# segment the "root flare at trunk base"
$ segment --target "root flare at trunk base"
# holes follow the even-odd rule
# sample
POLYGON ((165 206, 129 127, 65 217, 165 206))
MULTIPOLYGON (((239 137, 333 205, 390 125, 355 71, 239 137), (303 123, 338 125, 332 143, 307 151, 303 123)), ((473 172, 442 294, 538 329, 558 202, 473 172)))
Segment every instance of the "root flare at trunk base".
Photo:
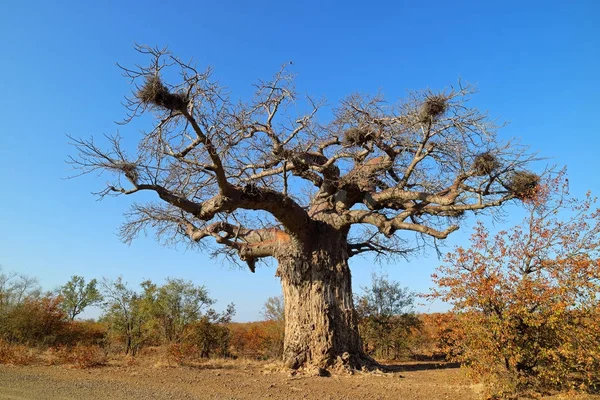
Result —
POLYGON ((386 368, 366 354, 351 354, 347 352, 328 362, 314 363, 299 363, 297 358, 288 359, 284 364, 286 368, 313 376, 329 376, 332 374, 352 374, 356 372, 382 371, 386 368))

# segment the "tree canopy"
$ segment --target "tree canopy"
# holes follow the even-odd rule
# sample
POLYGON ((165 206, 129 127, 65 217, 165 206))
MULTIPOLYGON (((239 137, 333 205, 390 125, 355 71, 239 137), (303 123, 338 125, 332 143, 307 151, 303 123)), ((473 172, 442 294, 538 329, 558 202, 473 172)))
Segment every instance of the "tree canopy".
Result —
POLYGON ((136 153, 126 152, 118 135, 109 137, 110 146, 105 148, 92 139, 73 139, 79 153, 70 160, 82 172, 111 172, 116 179, 98 194, 129 195, 140 192, 155 192, 160 200, 134 204, 120 232, 124 241, 130 241, 142 231, 152 227, 163 241, 179 241, 181 236, 194 243, 211 236, 227 254, 236 254, 253 268, 257 259, 278 254, 291 237, 300 242, 308 242, 315 224, 323 222, 339 231, 348 231, 353 225, 361 225, 349 239, 349 256, 371 251, 381 254, 400 254, 413 247, 394 233, 408 231, 441 240, 457 229, 464 213, 498 206, 511 199, 525 198, 538 181, 537 176, 523 170, 531 158, 523 147, 512 141, 502 142, 496 136, 497 126, 486 114, 468 105, 475 88, 467 84, 437 92, 428 90, 411 92, 399 103, 387 103, 381 94, 370 96, 354 94, 342 100, 327 123, 317 119, 324 102, 308 97, 301 101, 294 87, 293 76, 285 65, 271 80, 257 82, 255 96, 249 101, 232 100, 226 89, 213 80, 211 69, 201 71, 165 50, 141 46, 136 49, 151 60, 148 66, 122 69, 135 87, 126 105, 130 113, 125 122, 149 113, 156 123, 145 133, 136 153))
POLYGON ((84 277, 74 275, 66 284, 60 287, 59 292, 60 296, 63 298, 61 304, 68 317, 72 320, 86 308, 92 305, 100 303, 103 299, 101 294, 97 288, 97 279, 92 279, 86 285, 84 277))

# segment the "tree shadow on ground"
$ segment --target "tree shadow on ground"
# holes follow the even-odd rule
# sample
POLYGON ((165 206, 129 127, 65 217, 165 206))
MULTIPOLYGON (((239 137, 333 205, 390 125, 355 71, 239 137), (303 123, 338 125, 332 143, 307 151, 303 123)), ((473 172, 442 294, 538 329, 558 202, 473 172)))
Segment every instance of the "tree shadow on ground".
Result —
POLYGON ((382 368, 383 372, 406 372, 419 371, 441 369, 460 368, 460 363, 450 362, 442 362, 433 361, 429 362, 416 362, 396 364, 382 363, 380 364, 382 368))

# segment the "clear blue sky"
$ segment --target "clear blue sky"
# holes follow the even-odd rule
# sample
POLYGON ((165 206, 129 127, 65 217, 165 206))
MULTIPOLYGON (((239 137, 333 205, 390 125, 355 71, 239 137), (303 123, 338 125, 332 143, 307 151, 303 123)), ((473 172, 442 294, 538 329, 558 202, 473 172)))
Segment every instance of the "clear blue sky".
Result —
MULTIPOLYGON (((567 165, 574 194, 583 194, 588 188, 600 194, 598 175, 600 168, 598 119, 600 104, 600 2, 596 1, 447 1, 317 2, 249 1, 172 2, 72 1, 33 1, 26 2, 4 1, 0 4, 0 116, 0 264, 6 269, 38 276, 44 288, 53 288, 78 273, 86 278, 121 275, 133 285, 148 277, 159 282, 167 276, 183 277, 207 286, 220 307, 235 301, 240 321, 257 319, 265 298, 281 293, 274 267, 259 269, 254 275, 245 270, 237 270, 199 253, 158 247, 152 237, 140 238, 130 246, 121 243, 115 233, 131 199, 113 198, 99 202, 89 193, 100 188, 105 180, 90 176, 75 180, 62 179, 72 173, 64 161, 73 152, 65 135, 84 136, 114 133, 118 127, 113 123, 126 115, 119 102, 130 89, 114 62, 130 65, 139 60, 132 49, 133 42, 168 46, 183 58, 194 57, 200 66, 212 65, 220 82, 230 88, 233 96, 248 97, 257 78, 269 78, 282 63, 293 60, 299 91, 329 98, 330 105, 353 92, 373 93, 381 89, 390 102, 402 96, 406 89, 443 88, 461 79, 477 84, 480 91, 473 102, 502 121, 510 121, 501 136, 520 138, 552 163, 567 165)), ((355 289, 368 283, 370 272, 382 270, 416 291, 428 290, 431 271, 440 263, 432 251, 430 256, 379 268, 366 258, 351 261, 355 289)), ((464 242, 470 231, 467 227, 454 234, 448 245, 464 242)), ((122 135, 138 133, 121 127, 122 135)))

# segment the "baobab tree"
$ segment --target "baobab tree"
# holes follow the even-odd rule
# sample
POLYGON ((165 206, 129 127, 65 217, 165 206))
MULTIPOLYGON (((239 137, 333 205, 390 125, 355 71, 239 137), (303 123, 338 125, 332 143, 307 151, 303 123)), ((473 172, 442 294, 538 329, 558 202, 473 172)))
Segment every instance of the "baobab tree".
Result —
POLYGON ((525 197, 537 184, 538 177, 522 170, 531 157, 521 145, 496 139, 497 127, 485 114, 466 104, 474 88, 462 85, 439 92, 425 91, 410 93, 407 100, 395 105, 386 104, 381 96, 353 95, 340 102, 327 123, 317 122, 317 116, 324 103, 308 97, 300 102, 290 75, 284 66, 271 80, 258 82, 253 100, 237 103, 211 77, 211 70, 200 71, 191 63, 183 61, 165 49, 138 46, 137 51, 149 58, 149 65, 122 69, 134 88, 126 103, 129 112, 125 124, 140 116, 151 114, 154 123, 142 138, 134 154, 127 152, 121 136, 109 137, 105 148, 91 139, 73 139, 78 152, 70 161, 83 173, 103 171, 112 174, 114 180, 99 192, 98 196, 155 193, 157 200, 133 205, 120 231, 123 240, 130 241, 149 228, 155 231, 162 242, 212 243, 219 252, 245 262, 253 273, 259 261, 274 257, 285 300, 285 332, 284 361, 290 369, 308 365, 326 368, 336 365, 358 368, 374 363, 362 351, 352 297, 349 258, 369 251, 381 255, 403 255, 427 238, 442 239, 457 230, 464 213, 497 207, 508 201, 525 197))

